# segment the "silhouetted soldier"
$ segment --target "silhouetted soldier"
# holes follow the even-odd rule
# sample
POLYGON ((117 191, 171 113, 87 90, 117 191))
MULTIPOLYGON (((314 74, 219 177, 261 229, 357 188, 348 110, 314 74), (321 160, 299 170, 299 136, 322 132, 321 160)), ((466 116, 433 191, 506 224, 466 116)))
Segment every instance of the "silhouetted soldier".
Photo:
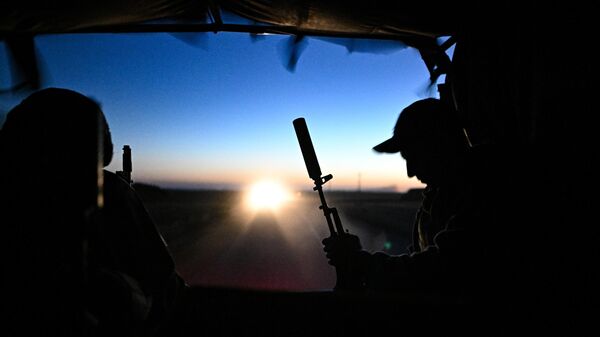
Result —
POLYGON ((402 111, 395 126, 393 137, 374 147, 375 151, 386 153, 400 153, 406 161, 408 176, 417 178, 427 185, 422 203, 415 222, 413 243, 409 254, 394 256, 379 252, 372 254, 361 249, 359 239, 351 234, 322 240, 331 265, 346 263, 361 276, 365 289, 373 291, 421 291, 453 296, 462 301, 468 301, 493 283, 500 282, 505 278, 503 266, 510 265, 511 257, 505 254, 499 243, 510 245, 501 231, 492 235, 500 218, 491 216, 505 202, 499 202, 504 189, 511 188, 499 179, 501 151, 491 147, 471 147, 463 131, 446 105, 437 99, 430 98, 415 102, 402 111))
POLYGON ((59 335, 87 333, 91 335, 154 335, 168 322, 184 284, 175 271, 173 261, 162 238, 141 201, 129 184, 115 174, 101 168, 111 162, 113 148, 109 127, 100 108, 93 100, 71 90, 52 88, 39 91, 31 95, 10 111, 0 134, 2 226, 8 242, 4 246, 5 269, 13 272, 6 288, 14 292, 8 301, 10 310, 8 317, 13 321, 8 327, 9 335, 22 335, 46 333, 59 335))
POLYGON ((424 199, 418 211, 413 230, 413 243, 409 250, 419 252, 434 244, 434 236, 442 230, 451 217, 461 211, 460 207, 466 207, 466 199, 469 195, 469 184, 461 172, 467 169, 458 167, 465 164, 465 157, 470 149, 468 140, 453 116, 451 111, 445 108, 444 103, 436 99, 431 98, 415 102, 402 111, 396 124, 393 137, 374 147, 375 151, 382 153, 400 153, 406 161, 406 168, 408 177, 415 177, 427 185, 423 195, 424 199))

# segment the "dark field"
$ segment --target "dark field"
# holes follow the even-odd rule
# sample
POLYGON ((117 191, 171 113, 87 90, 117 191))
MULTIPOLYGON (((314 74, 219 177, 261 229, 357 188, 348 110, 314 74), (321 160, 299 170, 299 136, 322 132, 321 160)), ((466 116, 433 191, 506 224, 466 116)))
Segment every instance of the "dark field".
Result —
MULTIPOLYGON (((325 218, 318 208, 319 202, 317 192, 298 192, 293 199, 275 211, 255 211, 246 206, 244 193, 228 191, 202 191, 162 190, 144 185, 136 185, 137 189, 168 245, 179 272, 189 285, 281 290, 316 290, 331 289, 335 283, 335 272, 333 267, 329 266, 322 250, 321 240, 329 235, 325 218)), ((360 237, 364 248, 370 251, 383 251, 393 254, 405 253, 410 240, 410 231, 420 196, 413 190, 411 194, 354 192, 325 192, 329 206, 337 208, 345 228, 360 237)))

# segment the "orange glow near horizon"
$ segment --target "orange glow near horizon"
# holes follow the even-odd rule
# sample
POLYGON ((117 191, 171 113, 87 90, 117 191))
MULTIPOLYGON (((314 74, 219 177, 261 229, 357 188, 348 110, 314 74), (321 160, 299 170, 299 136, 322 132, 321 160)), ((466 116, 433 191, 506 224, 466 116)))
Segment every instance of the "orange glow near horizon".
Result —
MULTIPOLYGON (((194 176, 188 177, 184 176, 174 177, 160 177, 149 175, 146 176, 138 175, 133 177, 135 182, 152 184, 167 188, 176 188, 193 189, 197 188, 206 189, 231 189, 235 190, 242 189, 248 184, 246 181, 259 181, 251 175, 246 176, 240 175, 236 177, 220 177, 216 179, 211 177, 202 179, 194 176)), ((415 178, 410 179, 390 175, 379 177, 376 179, 363 178, 360 187, 363 191, 382 191, 403 193, 414 188, 422 188, 426 186, 415 178)), ((336 191, 357 191, 359 187, 355 177, 347 176, 339 175, 325 185, 325 190, 336 191)), ((293 191, 308 190, 312 190, 313 184, 311 180, 307 177, 292 177, 283 180, 288 189, 293 191)))
MULTIPOLYGON (((227 170, 222 168, 200 167, 192 165, 177 165, 178 170, 173 170, 168 167, 159 167, 141 164, 137 165, 138 168, 133 177, 134 181, 148 183, 167 188, 202 189, 224 189, 239 190, 255 182, 264 180, 264 177, 278 181, 292 191, 311 190, 313 186, 313 182, 307 175, 302 162, 293 169, 287 168, 262 170, 257 168, 231 168, 227 170)), ((325 189, 331 191, 379 191, 403 193, 412 188, 421 188, 425 186, 415 178, 407 178, 402 163, 397 162, 398 158, 374 157, 374 165, 353 170, 343 169, 333 170, 333 179, 326 184, 325 189)), ((114 170, 120 168, 117 163, 114 170)))

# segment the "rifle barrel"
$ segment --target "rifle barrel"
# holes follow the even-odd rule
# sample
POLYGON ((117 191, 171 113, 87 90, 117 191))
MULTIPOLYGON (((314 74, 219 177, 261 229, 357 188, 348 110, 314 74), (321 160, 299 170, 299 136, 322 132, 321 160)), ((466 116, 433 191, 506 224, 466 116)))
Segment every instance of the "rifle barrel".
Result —
POLYGON ((309 176, 317 185, 317 181, 321 182, 321 175, 322 175, 320 167, 309 132, 307 126, 306 122, 304 118, 298 118, 293 121, 293 123, 296 133, 301 150, 309 176))

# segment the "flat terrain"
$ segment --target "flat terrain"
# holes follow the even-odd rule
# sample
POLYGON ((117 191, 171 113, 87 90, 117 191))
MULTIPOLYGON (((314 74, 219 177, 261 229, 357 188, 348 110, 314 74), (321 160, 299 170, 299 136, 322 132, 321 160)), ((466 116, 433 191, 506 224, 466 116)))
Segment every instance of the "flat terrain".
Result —
MULTIPOLYGON (((161 190, 140 184, 136 187, 169 246, 179 272, 190 285, 280 290, 316 290, 331 289, 335 283, 335 270, 328 264, 320 241, 329 235, 325 218, 318 208, 319 202, 317 192, 302 192, 276 210, 252 210, 245 201, 245 194, 241 192, 225 191, 203 191, 161 190)), ((405 253, 410 240, 410 230, 419 201, 418 197, 395 193, 325 192, 329 206, 338 208, 344 227, 360 237, 364 248, 370 251, 384 251, 391 254, 405 253)))

